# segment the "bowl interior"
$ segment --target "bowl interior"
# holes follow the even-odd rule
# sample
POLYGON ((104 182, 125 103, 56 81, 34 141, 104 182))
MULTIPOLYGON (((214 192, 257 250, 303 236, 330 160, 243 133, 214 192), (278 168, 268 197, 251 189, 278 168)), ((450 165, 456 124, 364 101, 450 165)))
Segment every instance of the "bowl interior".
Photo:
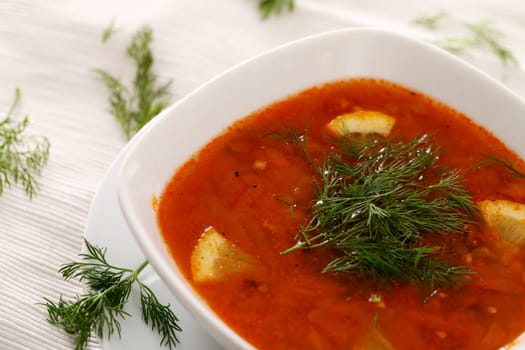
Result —
POLYGON ((195 294, 179 272, 159 232, 152 204, 153 196, 160 196, 176 169, 208 142, 235 121, 273 102, 312 86, 332 81, 361 77, 385 79, 426 94, 456 109, 490 130, 521 156, 525 156, 525 138, 521 137, 525 126, 525 103, 502 85, 448 53, 424 43, 385 30, 361 28, 343 30, 321 34, 285 45, 241 64, 218 76, 163 112, 141 133, 122 164, 118 179, 118 197, 121 208, 130 228, 146 256, 164 282, 176 296, 219 342, 229 348, 250 348, 248 344, 223 324, 195 294))

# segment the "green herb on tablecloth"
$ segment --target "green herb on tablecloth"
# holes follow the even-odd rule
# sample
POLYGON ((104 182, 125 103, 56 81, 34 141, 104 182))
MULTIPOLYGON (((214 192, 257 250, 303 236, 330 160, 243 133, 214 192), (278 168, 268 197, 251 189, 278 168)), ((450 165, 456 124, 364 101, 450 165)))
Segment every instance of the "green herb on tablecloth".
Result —
POLYGON ((6 116, 0 122, 0 196, 6 188, 10 188, 12 184, 18 184, 22 186, 30 199, 37 193, 39 186, 37 179, 41 174, 43 168, 48 162, 50 143, 46 137, 25 134, 27 128, 29 124, 29 119, 26 115, 21 121, 17 122, 12 120, 12 115, 20 100, 21 94, 20 89, 16 88, 13 102, 6 116))
POLYGON ((136 270, 113 266, 105 258, 106 249, 97 247, 86 240, 87 253, 80 254, 82 261, 65 264, 59 270, 65 280, 77 278, 86 283, 88 291, 72 300, 65 300, 61 297, 56 303, 44 297, 48 314, 48 322, 61 327, 68 333, 76 336, 75 343, 75 350, 85 349, 87 345, 92 331, 101 338, 109 338, 116 333, 120 338, 121 328, 120 321, 131 315, 123 309, 132 293, 132 285, 137 285, 140 296, 142 318, 144 322, 159 333, 162 338, 160 344, 172 349, 179 341, 176 335, 182 331, 178 324, 179 320, 168 305, 164 305, 160 303, 152 290, 139 279, 140 272, 147 266, 148 262, 143 262, 136 270))
MULTIPOLYGON (((464 22, 459 22, 466 30, 469 35, 454 37, 447 37, 434 41, 435 44, 455 54, 461 54, 474 49, 483 50, 487 50, 497 57, 503 65, 508 65, 519 66, 519 62, 511 51, 502 45, 499 41, 503 38, 503 34, 495 28, 493 22, 489 20, 483 20, 476 23, 464 22)), ((435 15, 416 18, 413 23, 417 25, 422 26, 429 30, 436 30, 441 22, 450 17, 446 12, 441 12, 435 15)))
POLYGON ((262 18, 265 19, 274 14, 281 14, 285 10, 290 12, 294 10, 295 5, 293 0, 260 0, 258 5, 262 18))
POLYGON ((128 56, 134 60, 136 65, 136 71, 132 87, 128 88, 117 78, 105 70, 97 69, 95 71, 104 83, 110 92, 110 96, 109 100, 110 106, 109 112, 114 116, 121 125, 126 137, 130 138, 155 116, 163 110, 169 103, 169 89, 172 81, 160 84, 157 76, 153 71, 154 58, 150 47, 153 39, 153 32, 150 27, 145 26, 136 33, 127 49, 128 56))
POLYGON ((107 28, 103 31, 101 40, 102 40, 103 43, 105 43, 115 34, 117 30, 115 24, 115 19, 113 18, 107 28))
POLYGON ((414 22, 416 24, 424 27, 430 30, 436 29, 438 25, 438 21, 439 22, 443 19, 449 15, 445 12, 441 12, 434 15, 428 16, 422 16, 415 19, 414 22))

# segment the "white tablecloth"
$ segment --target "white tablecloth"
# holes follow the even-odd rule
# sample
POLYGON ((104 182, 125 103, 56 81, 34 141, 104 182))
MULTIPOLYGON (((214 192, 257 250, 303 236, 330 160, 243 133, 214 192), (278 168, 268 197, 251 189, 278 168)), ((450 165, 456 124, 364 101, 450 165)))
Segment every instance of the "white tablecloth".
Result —
MULTIPOLYGON (((453 20, 477 21, 488 17, 505 36, 502 40, 525 69, 525 3, 519 0, 408 1, 370 0, 296 0, 295 12, 262 21, 258 12, 256 0, 224 0, 220 1, 190 0, 94 0, 90 1, 72 0, 37 1, 33 0, 1 0, 0 5, 0 117, 8 111, 16 86, 22 89, 22 102, 15 116, 19 118, 28 113, 32 122, 30 132, 47 136, 51 142, 50 161, 43 174, 39 193, 31 202, 19 188, 6 191, 0 198, 0 349, 72 349, 72 340, 61 330, 48 324, 45 308, 38 304, 44 296, 55 300, 60 293, 69 298, 82 290, 78 281, 64 282, 57 272, 60 265, 77 258, 90 204, 109 165, 127 142, 118 124, 107 111, 107 91, 93 73, 92 68, 103 68, 129 80, 135 68, 124 53, 132 34, 144 23, 154 27, 154 51, 157 71, 161 80, 173 79, 172 93, 174 102, 217 74, 251 56, 288 41, 311 34, 349 26, 366 25, 386 27, 428 40, 436 39, 440 33, 454 35, 465 34, 453 20), (454 16, 451 24, 435 34, 413 25, 412 20, 418 16, 435 14, 444 10, 454 16), (102 44, 101 35, 113 18, 117 31, 107 44, 102 44)), ((497 79, 501 80, 521 96, 525 96, 525 75, 521 67, 503 67, 497 58, 485 51, 468 52, 465 58, 497 79)), ((93 349, 100 348, 95 340, 89 345, 93 349)))

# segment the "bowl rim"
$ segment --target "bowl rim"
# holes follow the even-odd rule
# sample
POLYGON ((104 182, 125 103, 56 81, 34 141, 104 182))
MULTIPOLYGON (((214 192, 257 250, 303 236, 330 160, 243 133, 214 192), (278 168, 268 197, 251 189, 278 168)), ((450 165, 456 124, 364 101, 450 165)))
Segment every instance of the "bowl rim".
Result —
MULTIPOLYGON (((117 180, 117 196, 120 209, 129 228, 143 253, 163 282, 175 296, 219 343, 228 348, 252 349, 254 347, 236 333, 206 305, 206 301, 197 295, 190 282, 185 280, 182 276, 173 280, 173 271, 167 271, 170 267, 158 259, 157 250, 142 226, 138 223, 130 206, 130 199, 125 179, 129 165, 135 154, 135 150, 140 148, 145 139, 151 136, 151 132, 165 119, 169 118, 182 105, 193 99, 206 89, 233 73, 255 64, 261 60, 266 60, 287 50, 292 50, 296 47, 340 35, 378 34, 418 45, 423 50, 427 50, 430 54, 440 56, 451 63, 460 65, 469 74, 474 74, 496 89, 513 99, 525 109, 525 99, 499 81, 480 69, 458 57, 430 43, 398 31, 374 27, 352 27, 322 32, 311 35, 283 44, 254 56, 235 65, 210 79, 164 110, 139 131, 133 139, 133 143, 124 158, 118 171, 117 180)), ((216 130, 218 135, 225 131, 216 130)), ((525 340, 524 334, 519 338, 525 340)), ((303 89, 310 88, 305 85, 303 89)), ((207 144, 203 143, 201 148, 207 144)))

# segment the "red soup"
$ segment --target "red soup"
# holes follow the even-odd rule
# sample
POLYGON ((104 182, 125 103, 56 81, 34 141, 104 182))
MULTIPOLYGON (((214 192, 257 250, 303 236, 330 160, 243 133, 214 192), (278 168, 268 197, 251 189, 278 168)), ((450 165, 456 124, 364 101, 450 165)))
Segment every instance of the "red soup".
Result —
MULTIPOLYGON (((158 202, 158 222, 167 245, 189 283, 219 316, 244 339, 260 349, 495 349, 510 343, 525 330, 525 287, 524 252, 520 246, 525 198, 525 179, 519 178, 525 164, 499 140, 463 115, 424 95, 388 82, 369 79, 355 79, 315 87, 271 105, 237 122, 212 141, 178 170, 158 202), (350 273, 324 269, 341 254, 330 244, 283 253, 298 242, 298 233, 308 227, 314 237, 317 227, 311 225, 325 177, 318 170, 348 139, 408 142, 422 135, 428 135, 432 146, 439 151, 435 165, 443 169, 454 169, 475 208, 459 231, 448 235, 435 228, 408 242, 407 247, 433 247, 430 256, 463 269, 458 283, 428 284, 421 289, 420 274, 413 278, 376 277, 368 270, 359 269, 350 273), (372 111, 391 122, 386 131, 374 121, 339 135, 328 127, 335 118, 362 113, 372 111), (217 235, 212 242, 201 243, 211 230, 217 235), (511 233, 500 232, 510 227, 511 233)), ((435 173, 426 177, 433 183, 439 182, 435 173)), ((399 269, 403 273, 411 267, 399 269)))

